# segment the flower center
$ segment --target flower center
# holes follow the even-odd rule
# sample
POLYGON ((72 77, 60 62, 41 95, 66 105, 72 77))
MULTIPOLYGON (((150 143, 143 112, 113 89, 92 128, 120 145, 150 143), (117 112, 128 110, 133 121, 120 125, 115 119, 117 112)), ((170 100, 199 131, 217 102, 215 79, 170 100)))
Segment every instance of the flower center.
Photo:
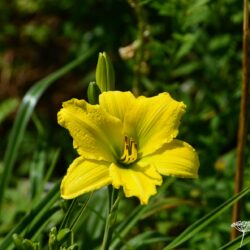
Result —
POLYGON ((124 149, 123 154, 120 159, 121 162, 125 164, 130 164, 137 160, 137 145, 134 139, 132 138, 128 139, 128 136, 125 136, 124 141, 124 149))

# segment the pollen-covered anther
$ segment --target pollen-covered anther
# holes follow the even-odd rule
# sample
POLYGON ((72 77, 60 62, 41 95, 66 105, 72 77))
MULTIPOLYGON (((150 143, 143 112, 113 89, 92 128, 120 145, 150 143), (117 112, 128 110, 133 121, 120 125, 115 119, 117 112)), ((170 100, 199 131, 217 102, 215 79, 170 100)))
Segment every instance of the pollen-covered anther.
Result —
POLYGON ((122 163, 126 164, 130 164, 137 160, 137 145, 134 139, 132 138, 131 137, 129 141, 127 136, 125 136, 124 139, 124 149, 123 154, 120 159, 122 163))

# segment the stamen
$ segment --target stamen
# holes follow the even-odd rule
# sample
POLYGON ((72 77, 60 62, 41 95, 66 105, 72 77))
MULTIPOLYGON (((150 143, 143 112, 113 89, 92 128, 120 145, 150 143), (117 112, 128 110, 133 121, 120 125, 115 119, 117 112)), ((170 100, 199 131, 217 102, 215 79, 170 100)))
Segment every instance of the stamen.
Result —
POLYGON ((127 136, 125 136, 124 141, 124 149, 123 154, 120 159, 122 163, 127 164, 133 163, 133 162, 137 160, 137 145, 134 139, 132 138, 131 137, 129 142, 127 136))
POLYGON ((122 162, 126 161, 127 158, 129 154, 129 149, 128 138, 129 137, 125 136, 124 141, 124 150, 123 154, 120 159, 122 162))

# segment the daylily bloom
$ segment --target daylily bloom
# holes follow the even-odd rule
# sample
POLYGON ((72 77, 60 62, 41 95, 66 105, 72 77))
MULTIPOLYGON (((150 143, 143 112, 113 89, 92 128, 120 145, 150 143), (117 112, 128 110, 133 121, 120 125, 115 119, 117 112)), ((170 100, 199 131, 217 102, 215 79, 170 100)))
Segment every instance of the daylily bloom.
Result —
POLYGON ((136 97, 130 92, 108 91, 99 95, 99 105, 91 105, 84 100, 72 99, 63 103, 63 107, 58 113, 58 123, 62 126, 68 129, 73 139, 73 145, 80 156, 73 161, 61 183, 61 196, 65 199, 71 199, 90 191, 96 190, 110 184, 115 188, 123 187, 124 192, 126 197, 137 196, 140 200, 141 204, 147 204, 149 197, 157 193, 156 186, 162 184, 162 175, 169 175, 187 178, 196 178, 199 165, 198 157, 194 149, 188 143, 175 139, 178 133, 178 129, 181 117, 185 111, 185 105, 181 102, 174 101, 168 93, 162 93, 156 96, 148 98, 143 96, 136 97))

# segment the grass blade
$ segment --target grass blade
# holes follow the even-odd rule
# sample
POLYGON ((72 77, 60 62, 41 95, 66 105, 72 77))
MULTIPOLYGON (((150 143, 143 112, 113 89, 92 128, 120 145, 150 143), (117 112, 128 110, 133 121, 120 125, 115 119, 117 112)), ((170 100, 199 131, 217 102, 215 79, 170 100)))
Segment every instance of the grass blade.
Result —
MULTIPOLYGON (((229 242, 223 246, 218 249, 220 250, 236 250, 240 248, 241 238, 242 240, 242 235, 241 235, 235 239, 234 240, 229 242)), ((250 235, 246 235, 244 238, 242 245, 243 246, 249 243, 250 243, 250 235)))
POLYGON ((30 239, 34 239, 36 234, 40 233, 42 231, 45 224, 48 220, 51 217, 56 213, 60 211, 61 211, 61 207, 58 205, 57 205, 45 211, 39 219, 39 220, 35 221, 37 222, 33 224, 26 233, 25 232, 24 238, 30 239))
POLYGON ((178 246, 186 241, 203 229, 207 225, 212 221, 215 219, 222 213, 236 202, 244 196, 249 193, 250 189, 250 187, 248 187, 237 195, 232 198, 228 200, 224 203, 205 216, 194 223, 189 227, 174 240, 167 246, 162 250, 167 250, 172 249, 178 246))
POLYGON ((17 114, 13 127, 11 131, 10 136, 7 147, 4 157, 4 167, 2 175, 0 177, 0 216, 1 214, 1 210, 5 189, 7 187, 17 155, 18 150, 26 128, 32 114, 33 110, 42 94, 44 93, 49 86, 61 77, 80 64, 84 61, 96 51, 96 47, 94 47, 75 60, 68 64, 62 68, 51 74, 47 77, 39 81, 28 90, 23 99, 17 114))
POLYGON ((55 202, 59 197, 59 192, 60 182, 57 182, 54 186, 40 203, 33 209, 18 223, 16 227, 11 230, 1 243, 0 245, 0 249, 6 249, 9 247, 12 242, 12 235, 15 234, 19 234, 29 225, 33 223, 34 219, 35 219, 39 220, 55 202))
POLYGON ((111 246, 110 247, 111 250, 117 249, 117 246, 121 243, 125 244, 126 242, 125 237, 145 214, 149 211, 153 205, 154 207, 154 203, 158 196, 165 190, 174 182, 175 178, 168 178, 168 179, 161 187, 159 191, 157 196, 153 197, 148 206, 139 206, 133 210, 133 212, 129 215, 127 217, 114 231, 114 235, 111 246))

